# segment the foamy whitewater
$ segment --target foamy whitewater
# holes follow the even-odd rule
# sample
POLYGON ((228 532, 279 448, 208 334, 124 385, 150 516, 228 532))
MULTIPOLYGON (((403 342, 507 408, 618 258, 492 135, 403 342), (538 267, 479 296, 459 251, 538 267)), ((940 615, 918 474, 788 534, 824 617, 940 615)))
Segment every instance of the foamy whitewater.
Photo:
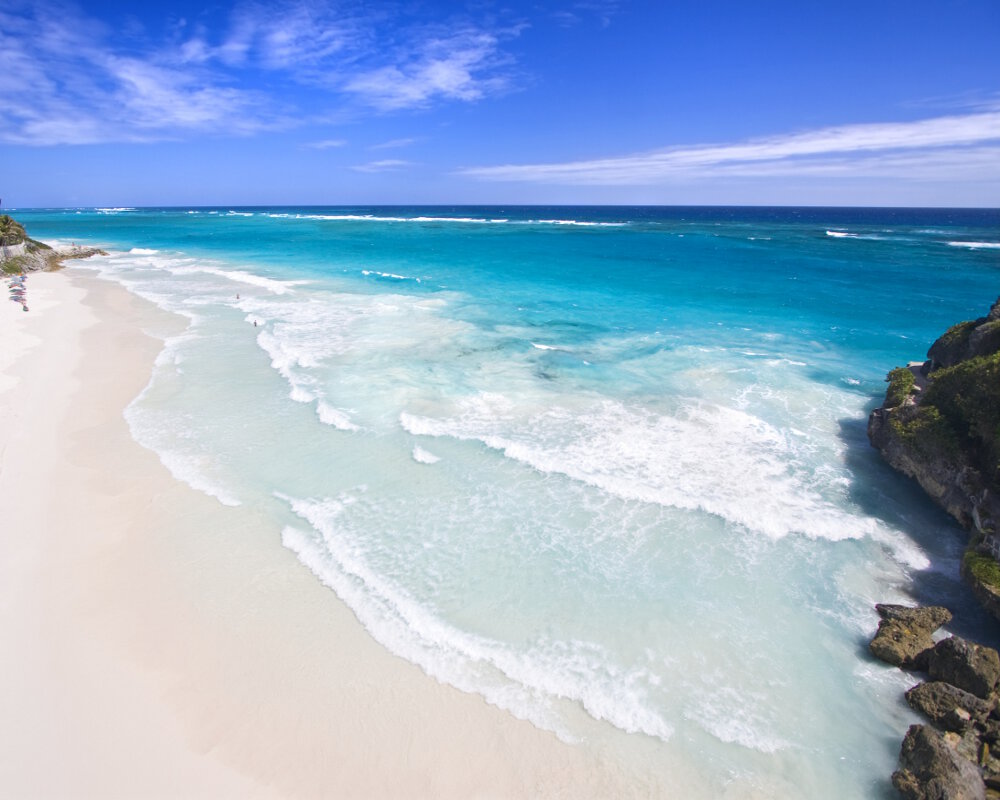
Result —
POLYGON ((979 637, 996 635, 957 578, 963 535, 914 488, 882 464, 865 439, 866 415, 883 395, 887 370, 916 358, 951 324, 983 314, 998 294, 1000 231, 997 212, 816 209, 466 208, 360 208, 78 209, 16 213, 34 237, 98 245, 111 253, 82 265, 191 320, 187 331, 166 343, 150 384, 126 412, 133 435, 182 480, 228 505, 250 507, 273 521, 274 535, 347 604, 379 643, 435 676, 572 741, 600 734, 624 748, 638 743, 692 763, 719 792, 734 783, 792 797, 871 797, 884 791, 911 715, 901 698, 913 678, 869 659, 865 646, 876 626, 875 601, 944 602, 979 637))

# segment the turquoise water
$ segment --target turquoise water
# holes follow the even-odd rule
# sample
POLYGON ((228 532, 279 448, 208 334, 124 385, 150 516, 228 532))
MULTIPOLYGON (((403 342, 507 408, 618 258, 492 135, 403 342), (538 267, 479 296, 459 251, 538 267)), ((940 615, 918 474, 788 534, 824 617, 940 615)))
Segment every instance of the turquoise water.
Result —
POLYGON ((273 521, 274 534, 349 605, 376 640, 439 678, 574 741, 604 735, 692 762, 712 787, 754 786, 770 796, 869 797, 884 794, 910 714, 900 696, 912 679, 871 660, 866 652, 878 601, 944 602, 960 614, 956 629, 992 641, 998 636, 956 578, 963 535, 917 491, 881 463, 864 436, 867 413, 883 395, 886 370, 916 358, 952 323, 984 314, 1000 289, 1000 215, 995 211, 855 209, 441 208, 38 210, 15 214, 37 238, 103 245, 111 254, 85 264, 192 323, 163 350, 150 385, 126 412, 135 439, 156 451, 174 475, 227 504, 251 507, 273 521))

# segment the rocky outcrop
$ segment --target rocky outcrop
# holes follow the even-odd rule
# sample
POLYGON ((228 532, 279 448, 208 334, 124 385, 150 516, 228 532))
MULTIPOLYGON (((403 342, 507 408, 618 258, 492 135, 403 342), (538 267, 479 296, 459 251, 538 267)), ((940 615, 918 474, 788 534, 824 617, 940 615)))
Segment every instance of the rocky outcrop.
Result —
POLYGON ((890 664, 911 670, 927 670, 928 658, 934 646, 932 635, 937 629, 951 620, 952 616, 948 610, 942 607, 913 608, 899 605, 877 604, 876 608, 881 618, 877 632, 869 646, 874 656, 890 664))
POLYGON ((954 636, 936 643, 928 658, 928 674, 936 680, 944 681, 980 698, 987 699, 993 693, 1000 678, 1000 658, 996 650, 954 636))
POLYGON ((987 316, 955 325, 934 343, 928 352, 929 366, 930 371, 950 367, 977 356, 994 352, 1000 349, 1000 301, 991 308, 987 316))
POLYGON ((960 755, 955 746, 940 733, 926 725, 913 725, 909 729, 902 745, 899 768, 892 776, 892 783, 906 800, 985 800, 986 795, 984 782, 976 766, 960 755))
MULTIPOLYGON (((902 745, 898 768, 892 775, 892 784, 907 800, 949 800, 1000 796, 1000 761, 992 753, 993 748, 1000 752, 1000 711, 998 707, 997 685, 1000 680, 1000 656, 994 649, 952 635, 920 653, 919 657, 934 680, 916 685, 906 692, 906 700, 912 708, 927 717, 930 724, 910 726, 902 745)), ((951 614, 941 607, 919 608, 876 605, 882 620, 871 648, 888 627, 902 625, 920 630, 918 638, 951 619, 951 614)))
POLYGON ((89 257, 93 255, 107 255, 104 251, 95 248, 74 246, 54 249, 48 245, 30 238, 21 224, 7 215, 0 215, 0 271, 10 274, 14 274, 33 271, 60 269, 65 260, 89 257))
POLYGON ((947 731, 963 733, 974 724, 984 724, 995 705, 944 681, 932 681, 916 685, 906 692, 906 700, 913 709, 923 714, 937 726, 947 731))
POLYGON ((94 255, 108 255, 105 251, 96 248, 76 246, 53 248, 40 242, 29 240, 23 244, 0 247, 0 270, 7 273, 15 273, 60 269, 66 260, 87 258, 94 255))
POLYGON ((868 438, 891 466, 916 480, 928 495, 972 533, 970 545, 980 557, 963 563, 963 575, 972 585, 978 599, 1000 619, 1000 567, 995 560, 1000 544, 991 540, 1000 532, 1000 300, 996 301, 987 316, 953 326, 932 345, 925 362, 891 370, 885 402, 869 416, 868 438))

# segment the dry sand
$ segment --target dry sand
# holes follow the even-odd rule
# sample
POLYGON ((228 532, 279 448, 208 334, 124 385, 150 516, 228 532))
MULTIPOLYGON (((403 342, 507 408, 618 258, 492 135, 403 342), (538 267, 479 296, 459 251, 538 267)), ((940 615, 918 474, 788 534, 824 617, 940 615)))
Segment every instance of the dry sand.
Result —
POLYGON ((662 766, 623 765, 605 746, 568 744, 470 695, 443 685, 375 643, 348 609, 284 548, 272 523, 243 508, 229 508, 173 479, 155 456, 132 441, 122 411, 147 383, 163 338, 182 329, 184 323, 81 266, 28 277, 30 313, 11 303, 0 310, 0 497, 3 503, 0 561, 0 797, 608 797, 664 795, 662 766))

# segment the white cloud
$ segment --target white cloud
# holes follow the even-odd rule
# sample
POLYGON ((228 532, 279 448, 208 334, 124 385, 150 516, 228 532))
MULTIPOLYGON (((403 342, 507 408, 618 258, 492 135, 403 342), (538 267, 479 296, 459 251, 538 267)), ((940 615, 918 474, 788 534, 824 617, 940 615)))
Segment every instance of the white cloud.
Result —
POLYGON ((347 82, 344 88, 375 108, 384 111, 424 107, 434 100, 439 98, 468 101, 477 100, 486 94, 502 90, 506 84, 506 79, 491 72, 500 62, 497 38, 493 34, 469 30, 444 38, 433 38, 420 45, 417 51, 411 55, 405 54, 400 63, 384 66, 358 74, 347 82))
POLYGON ((239 6, 233 16, 229 34, 219 48, 219 56, 230 65, 241 65, 252 56, 266 69, 296 69, 305 66, 315 66, 346 50, 355 49, 366 40, 365 28, 370 25, 371 19, 353 18, 340 11, 339 7, 321 2, 309 2, 294 2, 264 4, 252 3, 239 6))
POLYGON ((561 27, 571 27, 581 24, 585 18, 595 16, 602 27, 608 27, 611 23, 612 18, 618 13, 620 4, 615 0, 582 0, 584 1, 571 3, 568 7, 551 11, 550 15, 561 27))
POLYGON ((353 170, 360 172, 366 172, 371 173, 397 170, 411 165, 411 162, 397 159, 384 159, 370 162, 352 167, 353 170))
POLYGON ((370 150, 375 150, 394 149, 406 147, 417 142, 416 138, 409 137, 407 138, 400 138, 391 140, 377 144, 371 145, 367 148, 370 150))
POLYGON ((110 58, 107 65, 109 74, 114 77, 119 87, 116 95, 129 122, 139 128, 150 129, 214 130, 225 126, 230 132, 241 133, 259 129, 263 125, 251 114, 254 101, 252 93, 230 88, 200 84, 196 77, 188 72, 161 67, 136 59, 110 58))
POLYGON ((302 146, 313 149, 321 150, 344 147, 348 144, 347 140, 339 139, 330 139, 307 143, 302 146))
POLYGON ((326 0, 292 0, 238 5, 222 28, 208 29, 181 21, 152 32, 144 27, 129 41, 102 23, 54 0, 10 0, 0 5, 0 144, 44 145, 128 142, 189 138, 194 135, 244 135, 325 120, 356 118, 359 114, 427 106, 438 102, 475 100, 503 86, 498 37, 467 22, 437 29, 432 37, 425 26, 416 27, 394 5, 347 13, 340 4, 326 0))
POLYGON ((0 133, 0 142, 33 145, 85 144, 115 141, 135 142, 177 137, 192 132, 221 132, 243 134, 283 124, 274 111, 276 105, 257 91, 232 85, 222 76, 195 63, 206 59, 203 46, 195 43, 167 53, 152 51, 145 56, 121 55, 110 32, 100 24, 65 7, 30 5, 0 9, 0 76, 0 133))
MULTIPOLYGON (((947 168, 974 171, 982 165, 983 150, 971 146, 1000 141, 1000 110, 994 109, 980 113, 947 116, 907 122, 844 125, 735 143, 670 148, 641 154, 573 162, 475 167, 459 171, 463 174, 488 180, 597 185, 647 185, 714 175, 802 175, 806 174, 849 175, 864 170, 880 170, 889 174, 912 175, 915 169, 929 174, 947 168)), ((990 174, 996 174, 1000 167, 993 166, 990 174)))

